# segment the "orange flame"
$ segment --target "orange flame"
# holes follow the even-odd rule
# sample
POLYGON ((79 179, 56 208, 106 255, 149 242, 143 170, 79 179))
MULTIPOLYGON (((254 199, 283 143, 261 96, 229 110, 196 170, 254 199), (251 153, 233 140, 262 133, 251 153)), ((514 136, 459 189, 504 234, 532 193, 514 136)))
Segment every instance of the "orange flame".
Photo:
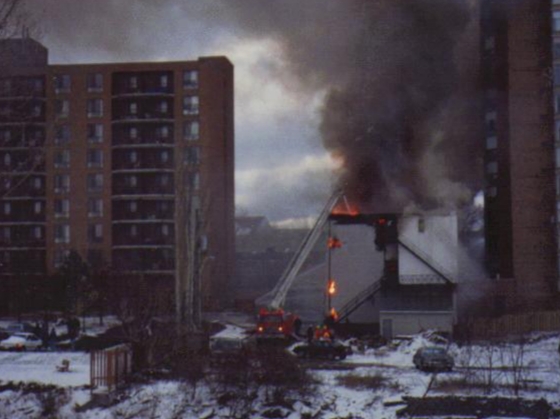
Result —
POLYGON ((333 306, 330 311, 330 317, 331 315, 333 319, 336 320, 338 319, 338 314, 335 308, 333 306))
POLYGON ((328 288, 327 290, 328 294, 332 296, 333 295, 337 292, 336 281, 335 283, 334 279, 330 279, 328 283, 328 288))
POLYGON ((343 215, 356 216, 360 214, 359 207, 355 204, 344 201, 337 203, 337 204, 333 209, 331 212, 332 215, 343 215))

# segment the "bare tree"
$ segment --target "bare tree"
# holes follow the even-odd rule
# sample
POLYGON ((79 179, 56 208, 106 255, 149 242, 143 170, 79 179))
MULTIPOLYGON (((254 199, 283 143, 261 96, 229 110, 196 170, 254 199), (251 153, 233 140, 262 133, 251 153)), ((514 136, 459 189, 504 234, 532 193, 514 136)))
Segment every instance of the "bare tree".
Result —
POLYGON ((0 0, 0 39, 5 38, 12 37, 18 34, 25 27, 25 23, 28 18, 24 10, 24 0, 0 0))

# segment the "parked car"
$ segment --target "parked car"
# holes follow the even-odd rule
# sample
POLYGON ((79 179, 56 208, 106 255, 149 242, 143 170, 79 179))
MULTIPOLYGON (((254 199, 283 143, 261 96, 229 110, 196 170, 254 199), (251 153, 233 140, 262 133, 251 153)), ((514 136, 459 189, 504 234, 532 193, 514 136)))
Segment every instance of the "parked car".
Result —
POLYGON ((345 345, 338 341, 324 340, 312 340, 311 342, 303 343, 296 346, 292 350, 298 357, 305 358, 339 359, 341 360, 345 359, 350 352, 350 349, 345 345))
POLYGON ((423 370, 438 370, 451 371, 454 366, 454 360, 443 347, 424 347, 417 350, 417 351, 413 357, 413 362, 416 368, 423 370))
POLYGON ((29 350, 36 350, 40 348, 43 344, 42 340, 35 335, 31 333, 15 333, 7 339, 0 341, 0 349, 5 350, 18 350, 22 351, 29 350))

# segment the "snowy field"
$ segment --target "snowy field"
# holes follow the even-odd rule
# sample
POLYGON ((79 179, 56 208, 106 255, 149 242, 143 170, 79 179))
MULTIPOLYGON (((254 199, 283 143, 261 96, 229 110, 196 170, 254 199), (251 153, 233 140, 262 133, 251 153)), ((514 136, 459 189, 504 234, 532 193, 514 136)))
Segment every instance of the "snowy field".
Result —
POLYGON ((453 395, 458 396, 521 397, 532 400, 543 398, 556 407, 559 399, 560 371, 558 348, 559 335, 536 335, 523 344, 480 345, 458 346, 452 343, 448 349, 455 359, 456 367, 452 373, 432 374, 416 370, 412 363, 412 356, 419 347, 433 344, 428 335, 410 337, 387 347, 362 350, 355 346, 355 353, 344 361, 311 363, 310 373, 316 380, 313 391, 305 395, 284 393, 281 405, 271 405, 270 394, 257 389, 252 393, 247 389, 237 395, 238 399, 225 399, 225 390, 205 377, 194 386, 186 382, 159 380, 149 384, 135 385, 122 394, 116 404, 106 409, 97 408, 81 411, 75 409, 89 401, 90 392, 82 386, 88 383, 89 357, 86 353, 0 353, 0 385, 13 381, 36 382, 61 386, 61 393, 53 400, 52 393, 29 393, 15 389, 6 389, 0 392, 0 418, 44 418, 46 408, 57 411, 51 417, 62 418, 233 418, 248 418, 279 417, 291 419, 315 418, 322 419, 354 418, 373 419, 395 419, 399 405, 386 406, 405 397, 440 396, 453 395), (64 357, 71 361, 72 373, 57 373, 55 367, 64 357))
POLYGON ((83 353, 59 352, 28 352, 24 353, 16 352, 0 352, 0 384, 8 382, 36 382, 42 384, 48 384, 66 387, 72 387, 88 385, 90 378, 90 358, 89 354, 83 353), (66 359, 70 361, 70 371, 64 373, 56 371, 56 366, 61 364, 62 359, 66 359))

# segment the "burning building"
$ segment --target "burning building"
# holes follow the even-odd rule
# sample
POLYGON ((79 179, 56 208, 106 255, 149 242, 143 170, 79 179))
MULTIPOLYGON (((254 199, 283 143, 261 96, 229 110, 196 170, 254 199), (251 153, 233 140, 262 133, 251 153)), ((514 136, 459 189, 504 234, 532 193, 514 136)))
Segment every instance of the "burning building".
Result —
POLYGON ((454 212, 432 212, 422 214, 416 213, 394 214, 332 214, 328 220, 329 240, 326 260, 322 265, 302 273, 292 292, 288 296, 286 306, 311 320, 320 321, 325 314, 331 313, 341 322, 353 327, 379 333, 386 337, 391 337, 397 334, 409 334, 430 329, 451 333, 457 320, 456 285, 458 281, 460 259, 457 217, 454 212), (308 300, 301 297, 313 292, 314 296, 308 300))

